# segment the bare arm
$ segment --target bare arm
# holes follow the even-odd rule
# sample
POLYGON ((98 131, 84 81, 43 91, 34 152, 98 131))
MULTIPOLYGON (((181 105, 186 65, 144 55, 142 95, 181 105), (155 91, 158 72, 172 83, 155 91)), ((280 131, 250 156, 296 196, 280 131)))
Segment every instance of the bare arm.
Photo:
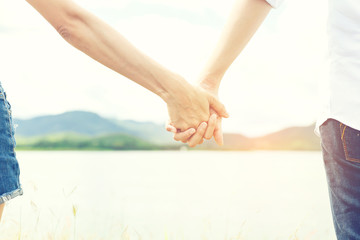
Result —
MULTIPOLYGON (((227 70, 244 48, 255 33, 269 12, 272 7, 264 0, 237 0, 229 17, 215 49, 208 60, 199 78, 199 86, 210 93, 217 95, 221 80, 227 70)), ((208 123, 208 128, 203 136, 207 139, 211 139, 212 135, 220 146, 223 144, 223 140, 221 124, 221 118, 219 116, 217 120, 208 123)), ((168 125, 167 125, 166 129, 175 133, 174 139, 180 141, 187 142, 191 146, 195 146, 199 144, 203 141, 195 141, 186 132, 180 133, 176 133, 175 129, 168 125)))
POLYGON ((59 33, 64 39, 72 45, 92 58, 144 87, 158 95, 168 104, 169 113, 173 123, 178 128, 184 130, 190 127, 196 127, 203 121, 207 121, 209 117, 209 106, 215 107, 221 115, 226 116, 225 110, 221 104, 211 96, 204 91, 189 84, 180 76, 168 70, 155 61, 150 58, 137 49, 118 32, 108 25, 70 0, 27 0, 59 33))
POLYGON ((202 72, 200 80, 201 84, 213 89, 218 89, 222 78, 229 67, 245 47, 257 30, 271 9, 271 6, 264 0, 237 0, 230 15, 215 49, 206 64, 202 72))

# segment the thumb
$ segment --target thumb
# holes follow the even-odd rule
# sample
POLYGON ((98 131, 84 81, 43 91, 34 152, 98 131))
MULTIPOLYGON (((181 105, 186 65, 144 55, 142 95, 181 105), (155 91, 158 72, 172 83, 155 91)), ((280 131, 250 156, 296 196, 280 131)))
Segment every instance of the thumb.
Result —
POLYGON ((228 118, 229 116, 228 112, 226 111, 225 107, 217 98, 210 94, 208 94, 208 97, 210 108, 214 109, 216 112, 220 117, 228 118))

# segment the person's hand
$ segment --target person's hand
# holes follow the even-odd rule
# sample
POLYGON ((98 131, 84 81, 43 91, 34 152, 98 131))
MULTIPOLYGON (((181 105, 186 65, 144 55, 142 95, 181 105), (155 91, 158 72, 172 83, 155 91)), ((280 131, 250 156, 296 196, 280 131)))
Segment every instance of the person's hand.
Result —
MULTIPOLYGON (((228 117, 228 115, 223 104, 221 104, 215 95, 208 91, 206 91, 200 87, 195 87, 191 85, 188 85, 185 91, 181 89, 173 96, 168 98, 167 103, 170 120, 170 124, 173 128, 177 130, 183 131, 187 130, 191 128, 197 129, 201 132, 202 128, 198 129, 199 126, 200 128, 200 123, 208 121, 210 116, 210 109, 212 109, 220 116, 224 117, 228 117)), ((205 130, 203 134, 205 134, 206 128, 205 130)))
POLYGON ((213 134, 216 141, 219 145, 222 145, 222 139, 221 122, 221 118, 218 117, 216 113, 212 113, 210 119, 209 117, 208 123, 204 122, 200 125, 198 129, 192 128, 188 129, 185 131, 180 131, 175 128, 168 123, 166 125, 166 130, 175 134, 173 137, 175 141, 180 141, 184 143, 187 143, 190 147, 194 147, 203 143, 204 142, 204 138, 208 140, 212 138, 213 134))
MULTIPOLYGON (((208 125, 206 129, 200 128, 196 129, 192 128, 188 129, 185 131, 180 131, 171 125, 169 121, 166 125, 166 130, 174 133, 174 140, 183 142, 184 143, 188 143, 189 147, 194 147, 199 144, 203 144, 203 138, 210 140, 214 136, 215 141, 219 145, 223 145, 223 135, 222 128, 221 124, 222 118, 218 116, 214 110, 210 109, 211 116, 208 121, 208 125), (202 135, 202 137, 199 136, 202 135)), ((199 83, 199 87, 207 91, 217 97, 218 87, 212 85, 207 83, 207 81, 203 81, 199 83)))
POLYGON ((223 135, 221 123, 223 118, 217 116, 217 114, 211 109, 212 114, 208 121, 206 130, 199 127, 198 129, 192 128, 188 129, 184 131, 179 131, 168 122, 166 125, 166 130, 175 134, 173 137, 175 141, 180 141, 184 143, 187 143, 190 147, 194 147, 203 143, 205 139, 210 140, 214 135, 214 139, 219 146, 223 145, 223 135))

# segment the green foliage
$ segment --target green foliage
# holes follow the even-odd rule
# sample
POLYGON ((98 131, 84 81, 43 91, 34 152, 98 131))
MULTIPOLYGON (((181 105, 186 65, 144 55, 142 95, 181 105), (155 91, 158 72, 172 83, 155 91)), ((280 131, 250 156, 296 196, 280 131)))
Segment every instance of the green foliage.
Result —
POLYGON ((54 134, 38 137, 25 137, 17 136, 17 149, 20 150, 86 150, 165 150, 178 149, 179 147, 175 145, 167 146, 163 146, 154 144, 146 141, 139 138, 124 134, 112 134, 97 136, 94 137, 72 133, 63 133, 59 134, 54 134))

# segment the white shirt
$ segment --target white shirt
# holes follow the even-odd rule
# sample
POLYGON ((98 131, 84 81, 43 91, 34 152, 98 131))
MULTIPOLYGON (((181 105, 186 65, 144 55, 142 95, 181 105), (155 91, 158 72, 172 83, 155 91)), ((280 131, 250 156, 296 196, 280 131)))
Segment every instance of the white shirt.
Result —
MULTIPOLYGON (((335 119, 355 129, 360 130, 360 0, 329 0, 329 14, 328 25, 329 47, 330 64, 329 85, 329 98, 323 109, 317 122, 315 132, 319 134, 318 127, 330 118, 335 119)), ((266 0, 269 4, 275 8, 279 6, 283 0, 266 0)))

